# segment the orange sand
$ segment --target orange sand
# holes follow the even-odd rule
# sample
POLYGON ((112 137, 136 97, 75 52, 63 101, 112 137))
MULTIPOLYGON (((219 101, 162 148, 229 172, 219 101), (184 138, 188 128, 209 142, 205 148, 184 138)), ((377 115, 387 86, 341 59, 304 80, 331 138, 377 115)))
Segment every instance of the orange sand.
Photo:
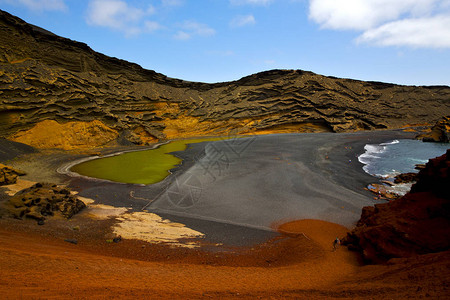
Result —
MULTIPOLYGON (((98 240, 87 240, 77 245, 67 243, 46 233, 39 233, 39 229, 21 230, 14 226, 0 227, 0 292, 3 299, 32 298, 111 298, 210 298, 272 298, 328 299, 332 297, 349 298, 399 298, 423 295, 431 291, 424 288, 417 292, 415 279, 411 277, 385 281, 397 270, 396 276, 406 276, 404 265, 361 267, 356 255, 342 247, 332 253, 332 242, 336 236, 342 237, 348 230, 340 225, 316 220, 303 220, 280 225, 279 229, 286 234, 255 249, 238 250, 233 254, 216 254, 192 250, 163 248, 126 240, 116 244, 108 244, 98 240), (402 287, 396 291, 395 286, 402 287)), ((444 273, 450 265, 447 254, 447 264, 440 264, 444 273)), ((442 286, 436 290, 443 296, 446 292, 442 286)), ((422 268, 419 273, 426 276, 422 268)), ((434 273, 439 271, 434 267, 434 273)), ((425 270, 429 269, 425 263, 425 270)))

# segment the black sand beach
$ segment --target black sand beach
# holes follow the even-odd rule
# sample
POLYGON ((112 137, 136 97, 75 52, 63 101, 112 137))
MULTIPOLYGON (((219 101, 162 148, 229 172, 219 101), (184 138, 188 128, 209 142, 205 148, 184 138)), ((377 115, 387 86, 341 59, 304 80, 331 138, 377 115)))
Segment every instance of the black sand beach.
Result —
MULTIPOLYGON (((184 161, 171 175, 159 183, 147 186, 115 183, 57 174, 56 170, 68 162, 84 156, 79 154, 62 153, 49 155, 33 153, 13 161, 12 165, 19 168, 34 169, 25 179, 36 181, 56 180, 68 185, 82 196, 94 199, 96 203, 130 208, 134 211, 145 210, 156 213, 167 219, 185 224, 189 227, 204 233, 209 242, 236 245, 258 243, 274 235, 273 228, 276 224, 297 219, 318 219, 352 227, 359 218, 362 206, 374 204, 373 196, 363 188, 376 179, 364 172, 356 156, 364 152, 364 145, 368 143, 379 143, 401 138, 411 138, 413 134, 400 131, 371 131, 367 132, 332 134, 334 133, 284 134, 261 136, 252 136, 209 143, 192 144, 186 151, 174 153, 184 161)), ((2 143, 2 151, 7 152, 8 144, 2 143)), ((1 156, 3 162, 12 156, 1 156)), ((104 149, 109 153, 115 149, 104 149)))
POLYGON ((351 227, 359 219, 362 207, 373 204, 372 195, 362 188, 376 179, 362 171, 362 164, 358 162, 357 155, 364 153, 363 146, 368 143, 378 143, 397 138, 405 138, 411 136, 402 132, 384 132, 339 134, 322 133, 318 134, 286 134, 263 136, 255 136, 243 139, 227 140, 208 144, 205 149, 205 155, 192 164, 175 173, 167 190, 146 207, 150 211, 167 213, 230 224, 269 230, 276 222, 299 219, 319 219, 351 227))

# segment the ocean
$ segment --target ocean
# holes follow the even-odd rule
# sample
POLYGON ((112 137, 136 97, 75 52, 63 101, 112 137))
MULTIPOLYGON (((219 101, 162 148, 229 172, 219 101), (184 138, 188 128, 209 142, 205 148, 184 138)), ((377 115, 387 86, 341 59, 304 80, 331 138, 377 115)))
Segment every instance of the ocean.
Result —
MULTIPOLYGON (((434 158, 443 154, 450 148, 449 144, 441 143, 425 143, 419 140, 405 139, 398 139, 379 144, 368 144, 364 147, 365 152, 358 157, 359 161, 364 164, 364 171, 373 176, 387 180, 392 180, 397 175, 401 173, 414 172, 418 172, 415 168, 416 164, 426 164, 430 158, 434 158)), ((393 189, 399 194, 402 195, 409 191, 411 184, 396 185, 393 189)))

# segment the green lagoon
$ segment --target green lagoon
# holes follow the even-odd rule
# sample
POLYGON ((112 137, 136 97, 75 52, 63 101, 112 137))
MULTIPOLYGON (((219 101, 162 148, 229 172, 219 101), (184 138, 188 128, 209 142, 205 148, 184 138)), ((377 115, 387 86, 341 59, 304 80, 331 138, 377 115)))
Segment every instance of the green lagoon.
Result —
POLYGON ((138 184, 153 184, 161 181, 169 175, 171 170, 181 163, 181 159, 169 153, 179 151, 183 151, 187 148, 189 144, 211 141, 221 140, 225 138, 216 137, 212 138, 190 139, 173 141, 167 144, 162 145, 154 149, 138 151, 128 152, 118 155, 95 159, 84 162, 71 167, 71 171, 85 176, 108 180, 116 182, 138 184))

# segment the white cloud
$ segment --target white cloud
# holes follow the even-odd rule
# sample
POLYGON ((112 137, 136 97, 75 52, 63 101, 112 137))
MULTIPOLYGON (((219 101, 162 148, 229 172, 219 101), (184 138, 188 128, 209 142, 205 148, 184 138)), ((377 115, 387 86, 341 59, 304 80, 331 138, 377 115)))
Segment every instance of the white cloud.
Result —
POLYGON ((241 27, 248 25, 252 25, 256 23, 256 21, 253 15, 244 15, 242 16, 238 16, 232 19, 230 23, 230 26, 234 28, 241 27))
POLYGON ((406 46, 435 48, 440 47, 450 47, 449 35, 450 1, 445 0, 329 0, 310 0, 309 11, 309 18, 319 24, 325 29, 344 30, 353 30, 362 32, 356 42, 373 44, 384 46, 406 46))
POLYGON ((191 34, 188 33, 183 31, 178 31, 174 36, 175 39, 180 40, 187 40, 191 38, 191 34))
POLYGON ((215 34, 215 30, 211 28, 207 25, 205 24, 199 23, 192 21, 187 21, 183 24, 183 28, 191 32, 196 35, 205 36, 210 36, 215 34))
POLYGON ((64 0, 10 0, 6 0, 7 3, 12 4, 24 6, 33 11, 66 11, 67 7, 64 0))
POLYGON ((364 42, 384 46, 407 46, 416 47, 439 48, 450 48, 450 16, 434 16, 436 17, 413 19, 406 19, 388 23, 376 28, 365 31, 357 40, 359 42, 364 42))
POLYGON ((380 0, 310 0, 309 15, 311 19, 320 24, 323 28, 336 29, 351 29, 362 30, 371 28, 384 22, 397 19, 403 14, 407 13, 416 14, 428 12, 435 6, 436 0, 380 0))
POLYGON ((244 5, 248 4, 255 5, 267 5, 274 1, 272 0, 230 0, 230 3, 233 5, 244 5))
POLYGON ((205 24, 200 23, 193 21, 185 21, 180 27, 184 30, 179 31, 175 34, 174 38, 180 40, 187 40, 193 37, 194 36, 199 36, 206 37, 214 35, 216 32, 214 29, 205 24))
POLYGON ((162 27, 158 27, 156 22, 145 20, 146 17, 154 13, 155 9, 151 5, 144 9, 131 6, 125 1, 117 0, 93 0, 89 2, 86 19, 89 25, 100 26, 110 28, 124 33, 128 36, 136 35, 146 31, 153 31, 162 27))
POLYGON ((163 28, 164 27, 157 22, 153 21, 145 21, 144 24, 145 29, 149 32, 153 32, 159 30, 163 28))

